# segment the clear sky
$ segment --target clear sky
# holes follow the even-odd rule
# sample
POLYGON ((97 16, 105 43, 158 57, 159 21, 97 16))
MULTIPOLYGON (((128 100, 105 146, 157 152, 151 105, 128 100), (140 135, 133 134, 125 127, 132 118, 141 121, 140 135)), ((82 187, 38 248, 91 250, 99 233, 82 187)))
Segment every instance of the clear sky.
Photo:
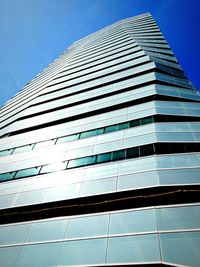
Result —
POLYGON ((75 41, 108 25, 125 18, 147 12, 150 12, 154 17, 189 79, 193 82, 196 87, 200 90, 200 77, 199 73, 200 65, 200 25, 199 21, 200 7, 200 0, 0 0, 0 107, 14 95, 29 81, 49 64, 71 44, 75 41))

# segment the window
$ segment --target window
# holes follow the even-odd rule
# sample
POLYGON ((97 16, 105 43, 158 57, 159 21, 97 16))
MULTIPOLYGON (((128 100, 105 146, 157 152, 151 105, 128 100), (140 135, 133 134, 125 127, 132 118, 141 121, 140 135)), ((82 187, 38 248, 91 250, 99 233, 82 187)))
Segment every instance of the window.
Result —
POLYGON ((58 138, 56 144, 58 144, 68 142, 73 141, 78 139, 80 134, 73 134, 75 135, 71 135, 58 138))
POLYGON ((126 155, 125 150, 117 150, 119 151, 114 151, 112 154, 112 158, 113 162, 114 160, 118 160, 125 159, 125 158, 126 155))
POLYGON ((40 168, 42 167, 32 167, 34 168, 30 168, 22 170, 17 171, 17 172, 14 178, 17 179, 17 178, 21 178, 25 177, 32 176, 39 174, 40 168))
POLYGON ((154 148, 153 144, 150 144, 142 146, 140 148, 140 156, 146 156, 154 154, 154 148))
POLYGON ((80 138, 84 138, 91 137, 96 135, 96 130, 92 130, 90 131, 84 132, 80 134, 80 138))
POLYGON ((78 159, 70 160, 67 166, 67 168, 72 168, 84 166, 86 163, 86 158, 80 158, 78 159))
POLYGON ((138 119, 139 120, 134 120, 130 122, 130 127, 135 127, 140 125, 140 120, 138 119))
POLYGON ((127 149, 127 158, 132 158, 139 157, 139 148, 137 147, 133 148, 131 148, 127 149))
POLYGON ((111 155, 113 154, 109 153, 104 153, 97 156, 97 162, 99 163, 111 161, 111 155))
POLYGON ((118 125, 118 130, 126 129, 130 127, 129 124, 129 122, 124 122, 126 123, 122 123, 118 125))
POLYGON ((112 131, 117 131, 118 127, 118 125, 110 125, 112 126, 105 127, 105 133, 114 132, 112 131))
POLYGON ((88 165, 95 164, 97 161, 97 156, 90 156, 86 158, 86 165, 88 165))
POLYGON ((41 169, 40 173, 45 173, 57 171, 64 170, 66 167, 67 162, 57 162, 57 163, 46 165, 44 165, 41 169))
POLYGON ((31 145, 22 146, 18 147, 13 150, 13 154, 24 152, 32 150, 34 146, 34 144, 29 144, 31 145))
POLYGON ((142 118, 141 121, 141 125, 150 124, 148 123, 153 123, 153 117, 145 117, 147 118, 142 118))
POLYGON ((13 178, 16 173, 17 172, 10 172, 6 173, 0 174, 0 182, 3 181, 5 181, 13 179, 13 178))

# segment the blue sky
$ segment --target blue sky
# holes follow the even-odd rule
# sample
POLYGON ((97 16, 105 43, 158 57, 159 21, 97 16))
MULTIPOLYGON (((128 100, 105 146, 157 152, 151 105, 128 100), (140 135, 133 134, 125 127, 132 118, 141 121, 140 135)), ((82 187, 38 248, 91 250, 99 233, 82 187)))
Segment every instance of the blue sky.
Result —
POLYGON ((200 0, 0 0, 0 107, 14 95, 29 81, 49 64, 73 42, 85 36, 121 19, 147 12, 151 12, 154 17, 189 79, 193 82, 196 87, 200 90, 200 80, 199 76, 200 60, 200 51, 199 47, 200 39, 200 28, 199 24, 200 0))

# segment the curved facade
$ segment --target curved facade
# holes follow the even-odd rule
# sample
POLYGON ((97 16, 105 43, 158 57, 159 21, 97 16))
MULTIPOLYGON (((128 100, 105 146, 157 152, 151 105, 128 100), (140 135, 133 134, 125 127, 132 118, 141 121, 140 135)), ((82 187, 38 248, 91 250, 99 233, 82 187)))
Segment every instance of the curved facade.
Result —
POLYGON ((185 266, 199 266, 200 232, 200 96, 192 84, 187 78, 151 15, 148 13, 120 21, 76 42, 1 108, 0 154, 0 267, 95 266, 158 265, 185 266))

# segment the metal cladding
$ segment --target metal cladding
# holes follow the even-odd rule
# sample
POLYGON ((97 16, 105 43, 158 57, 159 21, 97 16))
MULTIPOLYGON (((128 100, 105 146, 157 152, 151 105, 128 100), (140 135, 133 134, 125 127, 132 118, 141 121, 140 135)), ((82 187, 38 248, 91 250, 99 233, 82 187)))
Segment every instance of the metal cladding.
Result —
POLYGON ((200 95, 189 81, 151 15, 147 13, 138 16, 122 20, 82 39, 74 43, 57 59, 31 81, 15 96, 2 107, 0 116, 0 267, 45 266, 113 266, 148 265, 199 266, 200 230, 200 95))

